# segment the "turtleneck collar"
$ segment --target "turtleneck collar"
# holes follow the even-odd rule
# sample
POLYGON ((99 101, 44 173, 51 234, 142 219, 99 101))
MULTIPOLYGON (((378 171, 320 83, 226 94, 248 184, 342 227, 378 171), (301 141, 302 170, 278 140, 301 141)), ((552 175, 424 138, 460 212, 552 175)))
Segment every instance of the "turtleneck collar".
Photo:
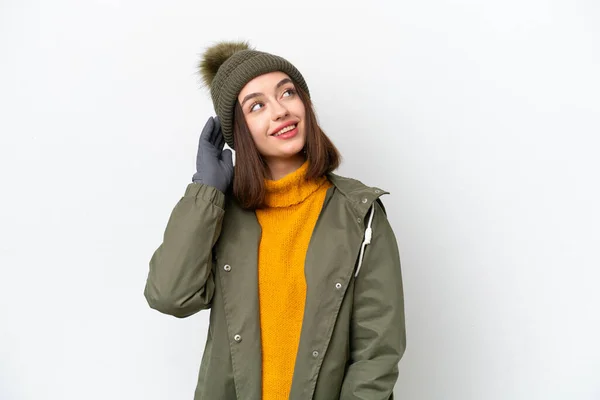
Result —
POLYGON ((265 203, 268 207, 286 207, 301 203, 307 198, 321 187, 327 180, 326 176, 311 180, 306 180, 305 176, 308 169, 308 161, 305 161, 300 168, 293 172, 278 180, 273 180, 265 179, 266 196, 265 203))

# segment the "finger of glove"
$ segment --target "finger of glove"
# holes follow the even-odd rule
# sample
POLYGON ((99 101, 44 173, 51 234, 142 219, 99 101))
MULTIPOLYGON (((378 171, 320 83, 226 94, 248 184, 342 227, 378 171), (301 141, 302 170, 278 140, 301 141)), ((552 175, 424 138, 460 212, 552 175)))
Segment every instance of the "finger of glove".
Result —
POLYGON ((233 167, 232 151, 229 149, 225 149, 221 154, 221 159, 227 166, 231 166, 232 169, 233 167))
POLYGON ((210 143, 212 143, 215 123, 212 117, 210 117, 206 123, 201 133, 200 138, 200 142, 204 141, 210 143))
POLYGON ((216 144, 215 144, 218 150, 221 151, 223 150, 225 144, 225 140, 223 135, 222 132, 219 131, 217 134, 216 144))
POLYGON ((225 141, 222 132, 221 122, 219 117, 215 115, 214 120, 214 129, 216 136, 217 134, 218 141, 215 142, 215 144, 219 150, 220 152, 223 149, 225 141))

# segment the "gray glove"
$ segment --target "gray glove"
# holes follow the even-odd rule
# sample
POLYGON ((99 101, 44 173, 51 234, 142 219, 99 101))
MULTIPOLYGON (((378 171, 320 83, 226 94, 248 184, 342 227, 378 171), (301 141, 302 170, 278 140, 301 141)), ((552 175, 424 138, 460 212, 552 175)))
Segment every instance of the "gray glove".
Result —
POLYGON ((222 150, 225 144, 225 140, 222 134, 220 122, 218 117, 211 117, 206 123, 201 133, 199 143, 196 162, 196 166, 197 172, 193 175, 192 182, 213 186, 225 194, 232 180, 234 168, 232 158, 232 153, 230 149, 222 150))

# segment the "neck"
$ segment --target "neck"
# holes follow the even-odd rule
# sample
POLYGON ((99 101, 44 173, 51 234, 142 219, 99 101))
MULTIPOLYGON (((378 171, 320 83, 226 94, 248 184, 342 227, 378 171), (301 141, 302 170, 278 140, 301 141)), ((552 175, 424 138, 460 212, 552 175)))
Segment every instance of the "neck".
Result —
POLYGON ((280 179, 274 180, 265 179, 265 183, 266 195, 264 201, 265 207, 287 207, 299 204, 303 202, 309 197, 323 186, 327 181, 326 175, 316 179, 306 179, 306 175, 309 167, 307 160, 296 170, 280 179))
POLYGON ((301 153, 300 153, 290 158, 281 159, 281 158, 266 159, 269 175, 269 180, 278 180, 295 171, 302 166, 305 161, 305 156, 301 153))

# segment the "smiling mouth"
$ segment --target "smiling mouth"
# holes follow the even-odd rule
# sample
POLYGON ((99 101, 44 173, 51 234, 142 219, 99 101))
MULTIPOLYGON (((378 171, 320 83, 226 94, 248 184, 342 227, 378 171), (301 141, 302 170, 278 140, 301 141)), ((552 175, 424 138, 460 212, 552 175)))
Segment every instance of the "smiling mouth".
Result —
POLYGON ((272 136, 276 137, 288 132, 296 128, 297 126, 297 124, 291 124, 293 125, 289 125, 277 132, 271 135, 272 136))

